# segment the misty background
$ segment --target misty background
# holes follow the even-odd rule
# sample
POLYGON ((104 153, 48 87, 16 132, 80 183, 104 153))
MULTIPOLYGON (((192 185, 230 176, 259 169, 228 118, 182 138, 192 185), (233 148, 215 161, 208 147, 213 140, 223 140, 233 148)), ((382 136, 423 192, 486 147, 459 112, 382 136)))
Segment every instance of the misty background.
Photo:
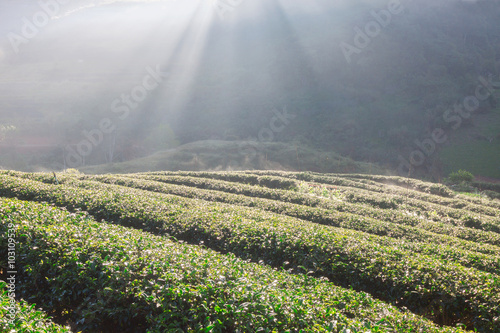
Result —
POLYGON ((424 160, 412 166, 411 175, 437 180, 458 169, 466 169, 478 176, 500 178, 500 26, 500 2, 495 0, 347 1, 251 0, 231 1, 213 0, 103 1, 1 0, 0 6, 0 167, 25 171, 58 170, 68 167, 82 168, 103 165, 100 171, 133 171, 128 163, 151 169, 276 167, 299 170, 356 172, 361 170, 396 173, 404 158, 407 162, 424 140, 431 138, 435 129, 442 129, 448 138, 428 152, 423 151, 424 160), (460 116, 453 107, 476 92, 483 79, 490 83, 488 96, 469 117, 460 116), (389 17, 379 31, 373 29, 366 45, 356 46, 356 34, 377 21, 373 13, 389 12, 390 5, 402 9, 389 17), (346 44, 357 51, 346 56, 346 44), (51 18, 45 23, 43 12, 51 18))

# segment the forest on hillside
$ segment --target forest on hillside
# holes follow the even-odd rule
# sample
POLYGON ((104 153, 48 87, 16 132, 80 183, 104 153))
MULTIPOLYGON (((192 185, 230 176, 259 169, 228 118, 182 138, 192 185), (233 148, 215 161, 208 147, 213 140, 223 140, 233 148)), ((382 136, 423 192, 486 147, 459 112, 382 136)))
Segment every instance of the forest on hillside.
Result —
POLYGON ((436 180, 461 167, 481 176, 500 178, 500 45, 500 3, 494 0, 382 1, 335 1, 317 0, 306 4, 297 0, 277 1, 244 1, 220 18, 215 8, 192 0, 184 5, 162 1, 118 1, 78 10, 51 21, 35 38, 13 50, 12 33, 21 33, 23 17, 31 17, 41 9, 25 1, 3 4, 1 17, 10 15, 1 26, 0 85, 5 93, 0 98, 0 166, 29 171, 37 168, 60 169, 83 141, 98 141, 77 166, 128 161, 187 143, 204 140, 249 141, 275 141, 337 153, 354 160, 374 163, 393 172, 404 170, 413 175, 436 180), (148 73, 155 72, 160 84, 139 103, 123 100, 148 73), (95 134, 103 119, 110 119, 109 132, 101 131, 102 137, 95 134), (265 131, 276 116, 275 130, 265 131))

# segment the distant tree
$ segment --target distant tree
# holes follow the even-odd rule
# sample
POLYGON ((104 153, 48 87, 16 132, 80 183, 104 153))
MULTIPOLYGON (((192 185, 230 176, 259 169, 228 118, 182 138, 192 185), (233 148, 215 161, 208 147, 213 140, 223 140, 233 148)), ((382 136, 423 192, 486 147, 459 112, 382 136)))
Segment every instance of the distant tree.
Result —
POLYGON ((474 175, 471 173, 467 171, 463 170, 458 170, 458 171, 450 173, 449 177, 447 178, 447 182, 454 184, 464 183, 472 181, 474 179, 474 175))

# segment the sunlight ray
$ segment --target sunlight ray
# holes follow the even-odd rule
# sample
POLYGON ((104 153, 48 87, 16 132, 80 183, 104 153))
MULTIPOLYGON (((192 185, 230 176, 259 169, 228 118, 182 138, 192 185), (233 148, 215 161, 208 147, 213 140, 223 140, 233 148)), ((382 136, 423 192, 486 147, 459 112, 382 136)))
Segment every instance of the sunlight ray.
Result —
POLYGON ((173 109, 177 109, 186 103, 195 81, 200 63, 207 43, 207 38, 211 26, 216 18, 216 14, 209 3, 202 1, 197 1, 195 9, 190 19, 185 21, 182 35, 177 40, 176 46, 172 51, 169 57, 164 58, 163 63, 165 67, 170 69, 174 78, 178 79, 175 83, 175 96, 170 105, 173 109))

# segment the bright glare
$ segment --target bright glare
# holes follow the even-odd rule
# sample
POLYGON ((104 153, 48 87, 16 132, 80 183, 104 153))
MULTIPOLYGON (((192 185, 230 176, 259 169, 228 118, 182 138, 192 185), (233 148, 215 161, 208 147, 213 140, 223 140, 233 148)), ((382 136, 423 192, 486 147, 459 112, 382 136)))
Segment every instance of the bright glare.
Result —
MULTIPOLYGON (((394 169, 403 157, 406 166, 418 140, 425 140, 433 130, 447 124, 485 127, 463 136, 477 138, 480 151, 488 152, 493 148, 483 144, 497 142, 497 119, 463 119, 452 115, 442 120, 447 107, 473 93, 480 76, 499 85, 500 56, 496 50, 496 7, 487 1, 441 0, 400 1, 396 0, 165 0, 12 0, 0 2, 0 124, 16 125, 18 130, 4 139, 1 148, 14 150, 38 140, 53 151, 23 156, 19 165, 59 163, 54 169, 65 167, 74 149, 78 150, 78 166, 128 161, 197 141, 261 142, 266 140, 286 143, 295 142, 323 150, 366 162, 377 162, 394 169), (278 131, 272 120, 285 108, 296 117, 293 123, 284 118, 286 127, 278 131)), ((13 164, 18 155, 0 152, 0 167, 4 158, 13 164)), ((427 152, 424 156, 427 169, 435 168, 427 152)), ((492 101, 482 112, 492 114, 496 104, 492 101)), ((453 149, 449 156, 456 156, 459 150, 453 149)))

